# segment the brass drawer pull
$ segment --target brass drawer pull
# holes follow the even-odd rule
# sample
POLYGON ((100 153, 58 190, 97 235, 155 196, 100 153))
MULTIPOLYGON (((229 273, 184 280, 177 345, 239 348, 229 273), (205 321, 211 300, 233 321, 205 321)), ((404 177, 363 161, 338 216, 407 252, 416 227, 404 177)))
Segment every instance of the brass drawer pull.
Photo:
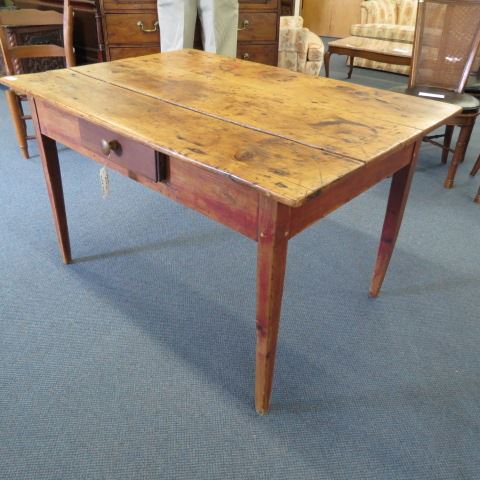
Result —
POLYGON ((242 26, 238 28, 238 32, 239 31, 247 30, 250 26, 250 24, 249 20, 245 19, 242 23, 242 26))
POLYGON ((154 33, 158 31, 159 23, 157 20, 154 24, 154 28, 152 29, 146 29, 143 22, 141 20, 137 22, 137 26, 145 33, 154 33))
POLYGON ((121 146, 119 142, 115 140, 107 141, 109 140, 103 139, 101 141, 101 149, 104 154, 108 156, 109 155, 113 152, 116 152, 117 154, 121 153, 121 146))

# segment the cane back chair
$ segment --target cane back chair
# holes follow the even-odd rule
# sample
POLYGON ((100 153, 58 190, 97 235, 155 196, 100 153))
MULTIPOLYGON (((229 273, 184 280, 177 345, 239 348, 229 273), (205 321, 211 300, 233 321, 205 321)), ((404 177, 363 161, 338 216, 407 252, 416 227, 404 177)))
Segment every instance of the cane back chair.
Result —
MULTIPOLYGON (((64 59, 57 67, 70 67, 75 65, 73 45, 73 12, 70 0, 64 0, 64 9, 63 14, 53 11, 43 11, 31 9, 7 10, 0 13, 0 45, 7 75, 14 75, 36 71, 44 70, 45 61, 54 57, 63 57, 64 59), (52 44, 17 45, 15 40, 9 37, 9 31, 22 28, 31 29, 42 28, 58 27, 63 34, 60 39, 63 46, 52 44)), ((28 145, 27 140, 35 139, 35 135, 29 135, 26 121, 32 118, 24 112, 23 103, 27 98, 17 95, 11 89, 5 92, 8 105, 14 125, 19 146, 24 157, 29 159, 28 145)))
POLYGON ((479 113, 480 103, 478 99, 471 95, 463 93, 480 44, 480 0, 419 0, 413 49, 412 63, 408 87, 405 91, 407 94, 455 104, 462 108, 461 112, 447 122, 445 134, 428 136, 423 139, 443 148, 442 162, 446 163, 450 152, 454 153, 444 185, 447 189, 453 186, 455 174, 459 163, 463 160, 476 117, 479 113), (455 149, 450 149, 454 126, 461 127, 455 149), (439 137, 444 137, 443 145, 434 140, 439 137))

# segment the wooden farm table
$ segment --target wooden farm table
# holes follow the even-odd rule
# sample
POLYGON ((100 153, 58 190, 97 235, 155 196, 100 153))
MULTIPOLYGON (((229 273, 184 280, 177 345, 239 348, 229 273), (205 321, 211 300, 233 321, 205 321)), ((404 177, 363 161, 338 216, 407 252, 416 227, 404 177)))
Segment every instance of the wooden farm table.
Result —
POLYGON ((350 79, 352 74, 355 57, 391 64, 400 65, 410 65, 412 54, 412 44, 363 37, 351 36, 329 42, 327 50, 324 55, 325 74, 328 79, 329 75, 329 67, 330 57, 333 53, 341 55, 345 55, 350 56, 348 78, 350 79))
POLYGON ((397 238, 422 136, 457 112, 458 107, 322 78, 313 78, 281 69, 192 50, 185 50, 43 73, 3 78, 2 83, 29 96, 60 249, 65 263, 72 261, 56 140, 89 157, 233 229, 257 242, 256 382, 255 401, 258 413, 267 413, 269 406, 286 262, 288 241, 301 231, 388 176, 393 176, 384 225, 370 291, 372 297, 378 294, 397 238))

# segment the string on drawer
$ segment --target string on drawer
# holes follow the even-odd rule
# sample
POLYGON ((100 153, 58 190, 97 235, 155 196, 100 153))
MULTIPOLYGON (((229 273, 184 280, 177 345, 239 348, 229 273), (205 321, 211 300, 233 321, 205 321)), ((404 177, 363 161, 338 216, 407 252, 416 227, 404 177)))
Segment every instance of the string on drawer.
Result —
MULTIPOLYGON (((99 174, 102 193, 102 198, 105 199, 108 195, 110 190, 109 187, 109 177, 107 169, 105 165, 100 169, 99 174)), ((109 154, 108 159, 110 156, 109 154)))

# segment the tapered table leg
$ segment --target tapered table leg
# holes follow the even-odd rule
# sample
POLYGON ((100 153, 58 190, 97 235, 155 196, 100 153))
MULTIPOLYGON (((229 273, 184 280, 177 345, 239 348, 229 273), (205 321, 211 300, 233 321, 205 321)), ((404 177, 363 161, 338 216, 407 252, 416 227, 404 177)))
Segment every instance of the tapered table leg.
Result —
POLYGON ((257 343, 256 350, 256 372, 255 401, 257 413, 264 414, 268 412, 272 387, 277 339, 279 327, 287 253, 289 218, 290 213, 289 208, 266 197, 261 198, 259 212, 259 230, 257 260, 257 303, 256 326, 257 343))
POLYGON ((421 142, 417 142, 413 149, 411 162, 393 175, 386 212, 381 239, 369 293, 370 297, 376 297, 380 290, 392 255, 400 228, 416 164, 421 142))
POLYGON ((56 232, 63 260, 66 264, 71 263, 71 253, 67 221, 64 200, 61 174, 56 145, 54 140, 41 134, 38 118, 35 106, 35 102, 31 100, 30 105, 37 140, 50 202, 55 225, 56 232))

